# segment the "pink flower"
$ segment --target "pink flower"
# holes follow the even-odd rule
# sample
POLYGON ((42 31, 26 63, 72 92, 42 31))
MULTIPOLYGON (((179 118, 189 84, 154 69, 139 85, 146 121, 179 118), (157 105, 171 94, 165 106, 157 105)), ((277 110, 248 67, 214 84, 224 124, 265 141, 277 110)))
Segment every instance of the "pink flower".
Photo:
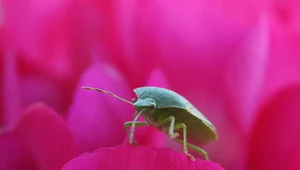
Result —
MULTIPOLYGON (((0 137, 0 148, 8 157, 1 157, 4 168, 16 161, 27 167, 47 168, 52 166, 59 167, 77 155, 88 152, 94 152, 91 157, 99 158, 97 149, 101 148, 99 152, 103 156, 106 149, 101 147, 110 147, 127 144, 128 139, 123 127, 124 122, 132 120, 134 108, 106 94, 83 90, 80 86, 93 86, 111 91, 129 100, 135 96, 132 90, 138 86, 155 85, 171 89, 183 95, 216 125, 220 140, 202 147, 206 149, 213 160, 227 169, 256 169, 273 167, 273 162, 279 163, 278 168, 292 168, 297 165, 297 153, 292 150, 299 149, 298 138, 288 139, 294 132, 288 129, 298 129, 297 121, 299 108, 294 104, 298 97, 300 55, 299 46, 299 2, 294 0, 286 1, 242 2, 237 0, 189 1, 137 1, 133 0, 123 1, 65 1, 2 0, 4 20, 1 29, 1 53, 0 62, 1 68, 0 97, 0 123, 4 130, 0 137), (78 153, 64 156, 59 160, 44 155, 52 145, 49 134, 40 133, 44 138, 22 136, 21 134, 36 133, 50 126, 42 117, 30 116, 31 121, 38 120, 45 121, 45 125, 37 124, 25 133, 18 128, 23 121, 23 109, 38 102, 46 103, 50 108, 53 117, 58 117, 68 137, 73 138, 66 140, 78 153), (278 148, 287 154, 282 163, 278 148), (13 159, 14 154, 20 155, 13 159)), ((171 148, 182 152, 181 146, 169 140, 166 134, 159 133, 154 127, 137 128, 135 136, 139 144, 159 148, 171 148)), ((61 136, 60 132, 52 132, 52 136, 61 136)), ((119 155, 135 152, 134 148, 119 155)), ((29 123, 24 125, 24 129, 31 127, 29 123)), ((156 153, 156 149, 151 149, 150 154, 156 153)))
POLYGON ((179 154, 169 149, 160 149, 149 147, 128 147, 118 146, 113 148, 101 148, 92 153, 86 153, 71 161, 66 164, 63 168, 63 170, 77 170, 81 169, 98 170, 112 170, 125 169, 136 170, 140 169, 151 170, 155 169, 160 170, 172 169, 173 170, 182 170, 187 169, 192 170, 196 169, 211 170, 222 170, 224 169, 217 164, 209 161, 205 161, 198 159, 191 161, 189 157, 183 153, 179 154))

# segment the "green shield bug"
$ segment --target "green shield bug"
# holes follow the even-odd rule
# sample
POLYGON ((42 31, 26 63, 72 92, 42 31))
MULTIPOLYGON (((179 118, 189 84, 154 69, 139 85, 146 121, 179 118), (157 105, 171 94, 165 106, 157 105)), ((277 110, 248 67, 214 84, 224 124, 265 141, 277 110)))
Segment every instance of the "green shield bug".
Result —
POLYGON ((134 139, 134 132, 135 126, 142 126, 151 125, 162 131, 167 132, 170 137, 183 145, 183 149, 184 153, 194 160, 194 157, 188 153, 188 148, 193 150, 202 155, 208 160, 208 154, 202 149, 190 143, 198 144, 202 144, 218 140, 218 135, 214 126, 208 119, 185 98, 172 90, 158 87, 149 86, 147 87, 141 87, 134 89, 134 91, 139 99, 135 99, 131 102, 112 93, 101 89, 89 87, 82 87, 83 89, 94 90, 112 95, 113 96, 134 106, 136 110, 135 116, 133 121, 125 122, 124 125, 126 132, 129 136, 129 143, 137 146, 137 143, 134 139), (137 121, 140 115, 147 121, 145 122, 137 121), (128 127, 131 127, 131 131, 128 131, 128 127))

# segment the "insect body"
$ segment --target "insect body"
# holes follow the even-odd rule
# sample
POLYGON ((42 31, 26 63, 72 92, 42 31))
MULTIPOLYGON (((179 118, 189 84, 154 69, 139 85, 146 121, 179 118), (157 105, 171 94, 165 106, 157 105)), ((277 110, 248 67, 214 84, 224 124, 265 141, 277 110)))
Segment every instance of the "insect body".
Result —
POLYGON ((133 121, 125 122, 124 127, 126 131, 130 138, 129 143, 137 144, 133 137, 134 131, 135 126, 143 126, 150 125, 167 132, 170 137, 179 143, 183 144, 183 149, 184 153, 188 155, 192 160, 194 157, 188 153, 188 148, 189 148, 203 155, 205 159, 209 159, 207 153, 202 149, 190 143, 202 144, 217 140, 218 139, 218 135, 214 126, 211 122, 184 97, 171 90, 165 89, 164 88, 148 86, 149 87, 142 87, 133 89, 139 99, 130 102, 110 92, 96 88, 87 87, 83 87, 84 89, 100 91, 101 92, 107 93, 121 100, 131 104, 134 106, 137 112, 133 121), (145 122, 141 122, 137 120, 140 115, 147 121, 145 122), (131 127, 131 132, 128 131, 127 127, 131 127))

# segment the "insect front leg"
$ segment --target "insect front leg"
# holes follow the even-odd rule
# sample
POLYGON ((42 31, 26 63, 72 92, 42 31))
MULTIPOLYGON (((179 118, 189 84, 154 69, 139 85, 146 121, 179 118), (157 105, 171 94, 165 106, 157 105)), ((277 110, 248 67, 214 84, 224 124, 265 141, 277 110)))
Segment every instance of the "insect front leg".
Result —
MULTIPOLYGON (((124 128, 126 132, 129 137, 132 136, 134 135, 132 134, 133 135, 129 135, 134 132, 129 132, 128 129, 128 127, 131 127, 134 123, 136 127, 137 126, 144 126, 149 125, 145 122, 137 121, 129 121, 124 123, 124 128)), ((131 141, 129 141, 130 145, 132 141, 134 145, 137 146, 138 146, 138 145, 135 139, 133 137, 132 139, 128 139, 131 141)))

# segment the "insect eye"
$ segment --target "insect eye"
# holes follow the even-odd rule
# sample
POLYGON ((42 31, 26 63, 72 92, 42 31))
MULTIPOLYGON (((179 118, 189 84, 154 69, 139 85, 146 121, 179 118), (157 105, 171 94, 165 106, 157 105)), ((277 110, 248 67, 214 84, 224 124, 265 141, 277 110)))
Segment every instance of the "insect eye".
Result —
POLYGON ((151 104, 150 107, 151 110, 155 110, 156 106, 155 104, 151 104))

